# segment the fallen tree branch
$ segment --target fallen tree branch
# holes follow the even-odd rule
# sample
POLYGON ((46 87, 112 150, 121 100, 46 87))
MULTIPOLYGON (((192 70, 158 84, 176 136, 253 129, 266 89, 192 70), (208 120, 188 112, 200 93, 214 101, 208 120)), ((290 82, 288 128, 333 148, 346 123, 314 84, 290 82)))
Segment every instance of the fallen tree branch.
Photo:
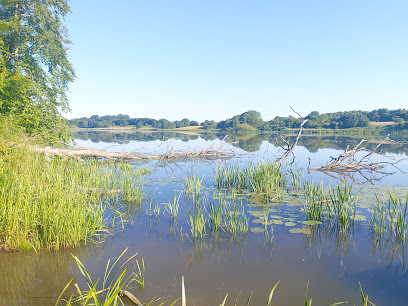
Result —
POLYGON ((353 149, 349 150, 349 146, 347 146, 346 150, 336 158, 331 157, 331 161, 324 166, 310 168, 310 160, 308 170, 310 171, 335 172, 352 172, 373 171, 377 171, 385 166, 381 163, 377 162, 372 162, 370 159, 371 155, 375 153, 378 148, 386 141, 390 138, 387 136, 384 140, 379 143, 375 148, 359 159, 356 158, 356 153, 360 150, 360 146, 367 140, 362 139, 353 149))
POLYGON ((57 156, 65 158, 66 157, 80 159, 86 157, 102 158, 112 160, 124 160, 128 161, 141 160, 165 160, 188 159, 210 159, 231 158, 237 155, 232 149, 222 147, 223 143, 216 145, 214 144, 208 147, 198 151, 185 152, 183 151, 175 151, 171 148, 167 149, 165 153, 161 154, 143 154, 131 152, 110 152, 105 150, 84 148, 82 147, 63 147, 65 148, 54 147, 30 146, 30 149, 35 152, 44 154, 47 156, 57 156))
POLYGON ((306 119, 301 123, 298 134, 294 143, 292 146, 290 146, 288 141, 282 136, 281 137, 283 141, 287 144, 287 148, 286 149, 281 146, 285 151, 285 152, 279 159, 275 161, 275 164, 282 165, 280 164, 284 163, 291 154, 294 156, 293 151, 297 144, 299 140, 303 130, 303 125, 309 120, 307 119, 306 119))
POLYGON ((126 290, 120 290, 119 295, 120 296, 124 296, 128 298, 133 304, 139 306, 143 306, 143 305, 133 294, 126 290))

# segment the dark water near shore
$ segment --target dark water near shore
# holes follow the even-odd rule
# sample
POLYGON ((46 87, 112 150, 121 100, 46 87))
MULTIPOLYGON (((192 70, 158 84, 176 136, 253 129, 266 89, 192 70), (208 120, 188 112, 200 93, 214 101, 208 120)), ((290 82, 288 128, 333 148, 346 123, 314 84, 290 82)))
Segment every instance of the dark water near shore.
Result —
MULTIPOLYGON (((352 233, 344 233, 320 226, 312 227, 310 235, 292 234, 285 225, 274 225, 273 235, 270 229, 267 234, 251 232, 237 239, 205 239, 201 242, 194 242, 189 236, 188 218, 192 200, 180 195, 180 210, 177 222, 172 221, 162 204, 173 200, 182 191, 185 177, 198 174, 202 181, 202 196, 212 198, 215 191, 213 179, 214 169, 221 163, 237 163, 241 165, 262 160, 275 160, 282 152, 274 143, 275 136, 244 135, 230 138, 231 143, 223 147, 235 150, 238 156, 230 160, 161 162, 133 163, 135 167, 147 166, 153 171, 147 178, 145 189, 146 196, 141 206, 137 208, 124 226, 117 234, 108 237, 104 243, 56 252, 0 254, 0 305, 53 305, 60 292, 72 277, 82 289, 86 286, 71 255, 77 255, 95 278, 102 277, 108 259, 118 256, 127 247, 129 256, 138 252, 138 259, 144 258, 146 266, 146 282, 144 290, 136 288, 131 291, 145 303, 155 296, 174 300, 181 295, 181 278, 184 274, 188 305, 219 305, 228 292, 227 305, 244 305, 252 292, 251 305, 266 305, 270 289, 280 280, 273 299, 273 305, 303 305, 308 285, 308 297, 313 299, 313 305, 328 305, 335 302, 346 301, 351 305, 361 305, 359 286, 360 281, 365 294, 377 305, 405 305, 408 298, 407 251, 405 244, 394 246, 373 240, 366 221, 359 222, 352 233), (162 207, 157 217, 151 217, 151 207, 162 207)), ((170 149, 187 151, 198 150, 220 142, 218 135, 210 134, 204 136, 160 133, 142 134, 87 133, 74 135, 79 146, 122 152, 163 153, 170 149)), ((330 136, 320 137, 306 136, 301 138, 295 150, 295 162, 300 179, 334 185, 339 181, 320 172, 306 172, 310 160, 311 167, 319 166, 361 141, 360 137, 330 136)), ((364 188, 353 182, 353 188, 365 202, 361 207, 362 214, 369 216, 365 203, 374 201, 372 194, 383 195, 389 190, 405 197, 408 187, 408 160, 403 160, 395 166, 385 166, 384 174, 367 177, 357 175, 355 179, 363 183, 364 188)), ((388 142, 381 146, 380 154, 375 154, 372 160, 394 162, 408 157, 408 145, 405 139, 396 139, 396 143, 388 142)), ((296 222, 301 220, 301 204, 272 207, 280 215, 291 214, 296 222)), ((382 138, 368 138, 366 146, 369 150, 375 147, 382 138)), ((250 219, 249 228, 255 226, 250 219)), ((248 211, 255 207, 246 206, 248 211)), ((287 137, 291 142, 295 137, 287 137)))

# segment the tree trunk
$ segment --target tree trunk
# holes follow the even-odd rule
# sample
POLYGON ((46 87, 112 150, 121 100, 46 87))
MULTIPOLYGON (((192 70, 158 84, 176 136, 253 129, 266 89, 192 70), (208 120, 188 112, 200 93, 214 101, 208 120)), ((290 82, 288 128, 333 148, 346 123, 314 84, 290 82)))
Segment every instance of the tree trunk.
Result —
MULTIPOLYGON (((18 33, 16 29, 15 28, 13 35, 13 54, 15 63, 18 62, 19 52, 18 33)), ((15 22, 19 22, 19 3, 16 3, 14 7, 14 18, 15 22)))

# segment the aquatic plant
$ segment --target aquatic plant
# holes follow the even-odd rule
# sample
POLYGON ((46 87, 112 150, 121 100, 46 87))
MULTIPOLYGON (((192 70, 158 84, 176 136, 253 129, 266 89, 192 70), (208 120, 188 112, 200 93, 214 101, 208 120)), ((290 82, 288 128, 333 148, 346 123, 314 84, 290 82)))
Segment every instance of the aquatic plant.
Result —
POLYGON ((169 212, 171 220, 176 219, 178 215, 179 207, 179 202, 181 194, 181 192, 178 197, 175 193, 173 201, 174 202, 168 201, 168 203, 163 203, 163 206, 164 204, 166 210, 169 212))
MULTIPOLYGON (((124 297, 128 298, 134 305, 143 305, 128 289, 131 287, 132 282, 136 281, 143 290, 144 286, 144 276, 145 270, 144 261, 142 258, 142 268, 141 270, 137 259, 136 261, 138 269, 137 271, 135 265, 132 273, 128 273, 129 268, 127 266, 133 258, 137 257, 137 253, 133 255, 126 260, 119 266, 119 262, 124 256, 128 249, 126 248, 111 266, 111 259, 108 260, 102 282, 102 287, 99 283, 100 278, 94 281, 86 268, 79 258, 75 256, 73 256, 80 271, 88 287, 88 290, 81 290, 77 284, 74 285, 76 292, 75 294, 71 294, 68 300, 64 300, 66 305, 90 305, 107 306, 120 304, 124 305, 121 299, 124 297)), ((55 304, 56 305, 60 305, 62 298, 72 282, 71 279, 60 294, 55 304)), ((148 306, 155 302, 155 298, 154 298, 144 305, 148 306)), ((170 306, 173 306, 180 299, 176 299, 170 306)), ((166 301, 158 305, 162 305, 168 301, 166 301)))
POLYGON ((369 303, 374 306, 376 305, 374 304, 368 299, 368 295, 365 296, 362 289, 361 283, 359 282, 360 293, 361 295, 363 306, 368 306, 368 302, 369 303))
MULTIPOLYGON (((101 305, 105 306, 113 304, 117 305, 120 300, 120 294, 123 293, 123 289, 128 288, 130 284, 133 280, 130 275, 127 275, 128 267, 124 267, 138 254, 135 254, 126 260, 123 264, 118 267, 119 262, 126 252, 126 248, 117 259, 111 264, 111 259, 108 260, 103 278, 101 290, 98 286, 99 280, 94 281, 86 268, 79 258, 75 256, 73 256, 80 271, 87 285, 88 290, 81 290, 77 284, 73 285, 78 293, 72 294, 67 302, 67 305, 73 305, 77 304, 84 305, 101 305)), ((55 305, 58 305, 65 291, 67 290, 70 283, 68 284, 61 293, 55 305)))
POLYGON ((376 197, 376 202, 372 216, 370 222, 370 228, 373 234, 377 235, 381 235, 386 232, 390 233, 392 235, 399 241, 404 241, 407 239, 408 223, 408 193, 404 202, 401 197, 393 195, 388 191, 388 201, 380 201, 378 197, 376 197))
POLYGON ((200 194, 202 182, 203 178, 201 176, 201 179, 197 173, 195 176, 188 176, 184 178, 185 184, 183 184, 183 192, 188 195, 190 196, 194 196, 195 195, 200 194))
POLYGON ((142 270, 140 267, 139 262, 136 258, 137 269, 136 271, 136 266, 134 267, 133 274, 134 278, 139 285, 140 288, 144 289, 145 281, 145 265, 143 257, 142 260, 142 270))
POLYGON ((108 199, 117 203, 126 199, 130 190, 134 197, 139 199, 143 196, 141 180, 143 175, 135 168, 96 159, 88 159, 84 161, 49 156, 32 152, 29 147, 29 141, 25 144, 17 145, 0 134, 0 180, 2 187, 0 191, 0 248, 22 250, 47 248, 57 250, 63 247, 70 247, 75 246, 82 242, 87 242, 103 238, 107 233, 109 225, 105 215, 109 204, 108 199), (119 186, 125 188, 120 191, 119 186))
POLYGON ((315 220, 320 221, 324 214, 324 210, 327 204, 328 198, 324 190, 323 184, 315 184, 305 181, 303 184, 303 193, 305 197, 306 203, 304 207, 306 214, 308 220, 315 220))
POLYGON ((214 178, 215 186, 219 189, 224 188, 230 190, 246 190, 250 192, 265 193, 270 193, 275 191, 286 183, 283 179, 282 169, 279 165, 266 161, 262 161, 255 164, 253 162, 242 168, 237 165, 228 165, 224 164, 219 166, 215 171, 214 178))
POLYGON ((197 205, 193 213, 189 209, 190 223, 189 221, 191 235, 194 240, 200 238, 202 239, 206 233, 206 219, 202 210, 199 205, 197 205))
POLYGON ((352 198, 351 192, 352 188, 345 184, 343 186, 339 185, 330 189, 329 194, 330 202, 329 200, 327 206, 330 213, 329 217, 335 217, 335 220, 339 227, 345 230, 350 227, 351 223, 350 213, 353 208, 355 208, 351 202, 352 198))

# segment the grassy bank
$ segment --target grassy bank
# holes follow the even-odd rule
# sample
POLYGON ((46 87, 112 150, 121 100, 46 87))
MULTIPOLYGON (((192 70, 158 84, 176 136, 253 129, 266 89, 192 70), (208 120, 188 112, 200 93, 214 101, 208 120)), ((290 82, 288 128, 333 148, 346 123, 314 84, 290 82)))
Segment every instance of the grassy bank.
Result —
POLYGON ((0 146, 0 249, 6 250, 51 249, 58 250, 59 248, 76 246, 80 243, 104 237, 107 232, 106 208, 104 199, 108 197, 118 202, 129 201, 135 203, 140 202, 142 197, 141 180, 143 173, 126 164, 110 165, 105 162, 96 160, 81 161, 69 159, 53 158, 31 152, 27 140, 20 135, 12 137, 10 130, 1 129, 0 146))

